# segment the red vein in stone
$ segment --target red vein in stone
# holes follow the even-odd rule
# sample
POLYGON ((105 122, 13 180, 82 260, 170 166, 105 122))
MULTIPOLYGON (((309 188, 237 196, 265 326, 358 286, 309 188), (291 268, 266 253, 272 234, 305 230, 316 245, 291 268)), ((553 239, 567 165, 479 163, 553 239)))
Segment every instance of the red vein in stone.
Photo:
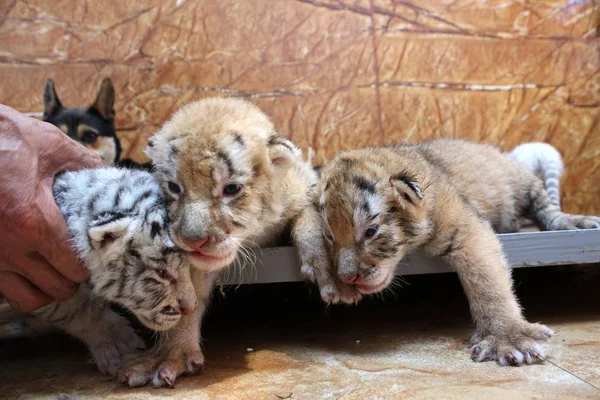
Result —
POLYGON ((377 51, 377 43, 376 32, 375 17, 373 0, 369 0, 369 10, 371 21, 371 32, 373 51, 373 56, 375 79, 376 105, 377 116, 379 135, 379 143, 382 144, 384 143, 384 135, 382 121, 381 96, 380 95, 380 78, 379 65, 377 51))

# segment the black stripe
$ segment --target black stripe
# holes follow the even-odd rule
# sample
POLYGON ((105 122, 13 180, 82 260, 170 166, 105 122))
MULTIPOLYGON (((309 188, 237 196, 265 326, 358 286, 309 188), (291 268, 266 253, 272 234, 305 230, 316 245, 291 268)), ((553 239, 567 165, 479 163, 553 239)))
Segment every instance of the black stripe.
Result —
POLYGON ((132 248, 130 248, 129 247, 128 252, 129 255, 138 259, 141 259, 141 257, 140 253, 136 250, 132 248))
POLYGON ((91 227, 95 227, 104 225, 109 224, 125 217, 125 214, 119 212, 113 213, 106 213, 106 212, 99 215, 95 216, 95 218, 90 225, 91 227))
POLYGON ((392 180, 398 180, 403 182, 421 199, 423 196, 422 191, 418 184, 414 181, 416 180, 406 174, 402 173, 391 177, 392 180))
POLYGON ((235 220, 232 220, 232 224, 237 227, 240 228, 245 229, 246 227, 246 226, 239 222, 235 220))
POLYGON ((93 195, 88 204, 88 209, 91 214, 92 214, 96 207, 96 203, 99 199, 101 195, 101 191, 98 191, 93 195))
POLYGON ((268 138, 268 144, 270 147, 276 145, 281 145, 289 149, 290 151, 294 152, 299 149, 291 142, 282 136, 278 135, 274 135, 268 138))
POLYGON ((237 133, 233 133, 232 136, 233 136, 233 140, 241 146, 244 147, 245 145, 244 141, 242 137, 242 136, 237 133))
POLYGON ((369 222, 369 223, 376 219, 380 214, 379 213, 374 215, 369 215, 367 218, 367 222, 369 222))
POLYGON ((163 249, 162 252, 163 257, 165 257, 170 254, 179 252, 177 247, 167 247, 163 249))
POLYGON ((110 288, 112 288, 116 282, 116 279, 111 279, 105 283, 102 287, 98 289, 97 293, 102 294, 110 288))
POLYGON ((126 270, 124 267, 120 272, 119 284, 117 298, 123 298, 123 294, 125 286, 126 280, 126 270))
POLYGON ((119 208, 119 204, 121 199, 121 197, 126 188, 123 186, 119 188, 115 196, 115 198, 113 204, 113 208, 115 209, 119 208))
POLYGON ((363 212, 365 212, 368 216, 371 212, 370 207, 367 201, 362 201, 364 202, 361 202, 360 206, 363 212))
POLYGON ((149 198, 152 196, 153 192, 152 190, 147 190, 139 197, 136 200, 130 208, 129 211, 130 212, 134 210, 138 207, 140 203, 149 198))
POLYGON ((440 257, 445 257, 457 250, 457 247, 455 247, 455 243, 456 237, 458 233, 458 229, 455 229, 451 236, 448 244, 444 250, 445 251, 443 251, 437 255, 440 257))
POLYGON ((159 223, 155 221, 156 222, 152 222, 151 227, 151 238, 153 239, 158 235, 159 235, 161 231, 161 227, 159 223))
POLYGON ((370 181, 363 177, 354 177, 353 182, 360 190, 362 190, 366 191, 371 194, 375 194, 376 188, 376 186, 374 182, 370 181))
POLYGON ((217 157, 225 164, 227 169, 228 169, 228 173, 230 176, 235 174, 233 173, 235 173, 232 162, 231 161, 227 155, 223 152, 219 150, 218 152, 217 150, 217 157))

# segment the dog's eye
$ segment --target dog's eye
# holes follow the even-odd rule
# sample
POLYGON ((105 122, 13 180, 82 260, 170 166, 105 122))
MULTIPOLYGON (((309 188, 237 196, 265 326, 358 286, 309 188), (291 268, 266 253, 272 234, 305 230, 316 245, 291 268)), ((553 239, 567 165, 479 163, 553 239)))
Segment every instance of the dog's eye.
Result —
POLYGON ((223 195, 226 196, 232 196, 240 192, 243 187, 243 185, 237 184, 228 184, 230 185, 226 185, 223 189, 223 195))
POLYGON ((171 192, 175 194, 180 194, 181 192, 181 187, 177 184, 173 182, 168 182, 168 187, 171 192))
POLYGON ((82 136, 81 139, 81 140, 83 143, 92 144, 97 140, 98 136, 99 135, 95 132, 91 131, 85 131, 82 136))
POLYGON ((366 238, 370 238, 374 236, 377 232, 378 231, 378 227, 374 226, 369 228, 365 231, 365 236, 366 238))

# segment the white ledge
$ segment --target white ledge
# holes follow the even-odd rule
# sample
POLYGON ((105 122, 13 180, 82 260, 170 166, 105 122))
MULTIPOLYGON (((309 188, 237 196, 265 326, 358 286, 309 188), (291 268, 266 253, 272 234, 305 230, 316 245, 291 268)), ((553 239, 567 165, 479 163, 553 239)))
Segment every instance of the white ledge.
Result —
MULTIPOLYGON (((514 268, 533 267, 557 265, 600 263, 600 229, 580 230, 514 233, 497 235, 501 241, 509 263, 514 268)), ((289 246, 255 250, 256 262, 243 264, 243 272, 239 274, 239 268, 230 269, 229 273, 225 274, 223 283, 230 284, 245 284, 290 282, 301 281, 299 260, 293 247, 289 246)), ((453 271, 443 261, 420 254, 415 254, 404 260, 398 267, 398 275, 406 275, 440 273, 453 271)))

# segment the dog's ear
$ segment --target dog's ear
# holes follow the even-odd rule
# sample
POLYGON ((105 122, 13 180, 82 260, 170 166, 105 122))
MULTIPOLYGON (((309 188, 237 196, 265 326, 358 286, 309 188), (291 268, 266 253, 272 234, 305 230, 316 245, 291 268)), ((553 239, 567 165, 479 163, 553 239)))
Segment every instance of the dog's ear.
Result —
POLYGON ((48 79, 45 84, 43 97, 44 103, 44 107, 43 118, 46 122, 49 117, 57 113, 63 106, 59 99, 55 89, 55 85, 53 79, 48 79))
POLYGON ((115 97, 115 93, 114 88, 112 82, 110 78, 104 78, 97 93, 96 99, 90 108, 96 111, 105 119, 114 119, 115 115, 114 107, 115 97))

